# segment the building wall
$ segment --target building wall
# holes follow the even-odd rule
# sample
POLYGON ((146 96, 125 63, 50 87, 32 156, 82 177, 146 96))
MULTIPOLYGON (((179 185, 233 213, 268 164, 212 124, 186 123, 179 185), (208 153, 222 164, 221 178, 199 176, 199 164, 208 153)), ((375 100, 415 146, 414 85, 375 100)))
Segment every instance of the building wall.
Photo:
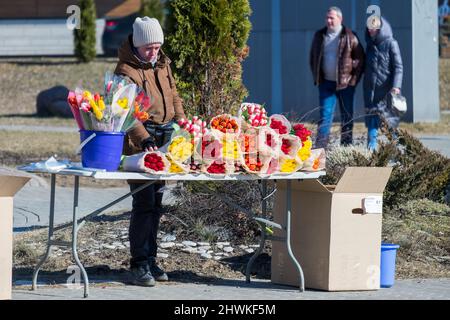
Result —
MULTIPOLYGON (((16 0, 12 1, 2 0, 0 3, 0 19, 36 19, 63 18, 67 16, 66 11, 67 7, 71 5, 77 4, 80 0, 16 0)), ((125 16, 137 11, 140 6, 140 0, 95 0, 97 14, 98 18, 102 18, 105 16, 112 16, 116 17, 125 16)))
MULTIPOLYGON (((79 0, 27 0, 3 1, 0 1, 0 56, 22 56, 45 55, 71 55, 74 53, 73 38, 73 32, 66 27, 66 19, 71 15, 67 13, 67 7, 73 4, 77 4, 79 0)), ((105 21, 104 17, 117 17, 126 16, 139 10, 140 4, 140 0, 95 0, 97 16, 96 46, 97 54, 104 54, 101 45, 101 40, 104 29, 105 21)))
MULTIPOLYGON (((333 5, 340 6, 344 15, 344 24, 355 30, 365 48, 364 30, 367 17, 366 10, 369 5, 376 4, 381 7, 382 13, 392 24, 395 38, 399 41, 404 64, 404 74, 403 93, 408 101, 409 109, 404 121, 435 121, 439 119, 438 84, 435 80, 438 76, 437 42, 433 42, 433 31, 438 29, 433 26, 437 19, 437 2, 430 0, 425 1, 401 0, 390 1, 384 0, 320 0, 316 1, 296 0, 250 0, 253 12, 251 18, 253 29, 249 39, 250 55, 244 64, 244 82, 250 93, 248 100, 265 104, 271 111, 289 113, 295 118, 302 118, 302 120, 318 120, 318 89, 314 87, 309 65, 309 52, 314 32, 325 26, 325 15, 328 8, 333 5), (277 1, 281 12, 279 19, 281 44, 280 48, 274 48, 272 40, 274 36, 273 30, 273 5, 277 1), (433 94, 426 106, 422 102, 428 98, 421 89, 426 79, 434 79, 428 83, 427 90, 433 94), (279 92, 275 91, 272 81, 273 77, 281 79, 281 84, 275 87, 279 92), (272 69, 273 61, 278 61, 281 66, 280 70, 272 69), (413 55, 413 32, 416 32, 415 51, 413 55), (416 90, 413 95, 413 79, 416 90), (432 109, 437 112, 428 112, 432 109), (427 60, 426 64, 420 63, 427 60)), ((362 95, 362 83, 359 84, 355 99, 355 118, 363 121, 364 111, 362 95)), ((336 112, 337 118, 340 112, 336 112)))
MULTIPOLYGON (((73 32, 66 27, 66 19, 16 19, 12 20, 0 20, 0 56, 23 56, 46 55, 74 55, 73 32)), ((97 19, 96 24, 96 48, 97 54, 104 54, 101 45, 101 40, 105 23, 105 19, 97 19)))

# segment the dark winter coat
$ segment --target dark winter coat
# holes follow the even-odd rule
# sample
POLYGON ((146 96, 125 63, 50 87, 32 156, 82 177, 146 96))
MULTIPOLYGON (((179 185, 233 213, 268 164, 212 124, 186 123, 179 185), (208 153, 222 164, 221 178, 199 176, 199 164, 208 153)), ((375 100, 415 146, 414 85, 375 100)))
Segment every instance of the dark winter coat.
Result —
POLYGON ((394 88, 402 89, 403 71, 403 65, 400 51, 398 43, 393 37, 393 31, 388 21, 382 18, 382 24, 379 32, 375 38, 372 38, 366 28, 366 40, 367 44, 366 53, 366 64, 363 85, 365 106, 368 113, 379 113, 387 112, 386 107, 386 95, 394 88))
POLYGON ((119 51, 119 61, 115 70, 115 74, 126 76, 139 86, 144 89, 146 93, 152 97, 153 101, 151 109, 152 113, 150 120, 143 124, 139 123, 128 132, 125 139, 124 148, 124 154, 128 155, 142 151, 142 147, 149 139, 157 145, 158 137, 155 133, 157 128, 167 125, 170 126, 172 120, 179 120, 185 117, 181 99, 178 94, 170 66, 171 60, 160 50, 156 66, 153 68, 150 62, 145 62, 138 58, 133 49, 132 39, 131 34, 123 43, 119 51))
MULTIPOLYGON (((337 75, 338 73, 337 90, 342 90, 350 86, 356 86, 360 80, 364 69, 364 61, 365 57, 364 50, 356 34, 350 29, 343 26, 343 30, 339 36, 338 66, 337 75)), ((327 32, 326 26, 315 33, 310 52, 309 62, 315 85, 317 86, 324 81, 324 75, 322 70, 322 66, 324 50, 324 39, 327 32)))

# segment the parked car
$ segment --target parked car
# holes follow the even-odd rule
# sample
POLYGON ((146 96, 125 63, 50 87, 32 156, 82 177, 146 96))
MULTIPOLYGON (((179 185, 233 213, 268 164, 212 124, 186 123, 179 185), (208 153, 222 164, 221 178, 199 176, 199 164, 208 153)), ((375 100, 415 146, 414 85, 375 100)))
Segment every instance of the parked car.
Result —
POLYGON ((102 46, 105 56, 113 56, 117 57, 119 48, 123 42, 132 32, 132 27, 135 20, 138 14, 133 14, 125 17, 115 18, 106 18, 104 32, 102 38, 102 46))

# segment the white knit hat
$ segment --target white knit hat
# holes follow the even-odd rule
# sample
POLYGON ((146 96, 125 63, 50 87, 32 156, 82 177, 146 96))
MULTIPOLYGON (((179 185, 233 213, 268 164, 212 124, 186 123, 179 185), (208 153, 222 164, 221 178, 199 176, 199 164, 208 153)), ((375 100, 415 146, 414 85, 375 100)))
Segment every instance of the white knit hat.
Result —
POLYGON ((133 43, 136 48, 152 43, 159 43, 164 44, 164 36, 163 31, 159 22, 156 18, 142 17, 144 18, 137 17, 133 25, 133 43))

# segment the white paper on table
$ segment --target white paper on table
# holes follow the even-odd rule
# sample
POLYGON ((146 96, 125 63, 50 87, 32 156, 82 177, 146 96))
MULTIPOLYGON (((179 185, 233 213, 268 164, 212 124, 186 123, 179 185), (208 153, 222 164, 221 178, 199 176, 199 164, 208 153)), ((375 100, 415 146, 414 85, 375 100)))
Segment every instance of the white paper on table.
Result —
POLYGON ((46 171, 51 172, 58 172, 69 167, 70 165, 70 161, 68 160, 59 161, 53 156, 48 159, 48 160, 30 164, 29 168, 33 169, 46 171))

